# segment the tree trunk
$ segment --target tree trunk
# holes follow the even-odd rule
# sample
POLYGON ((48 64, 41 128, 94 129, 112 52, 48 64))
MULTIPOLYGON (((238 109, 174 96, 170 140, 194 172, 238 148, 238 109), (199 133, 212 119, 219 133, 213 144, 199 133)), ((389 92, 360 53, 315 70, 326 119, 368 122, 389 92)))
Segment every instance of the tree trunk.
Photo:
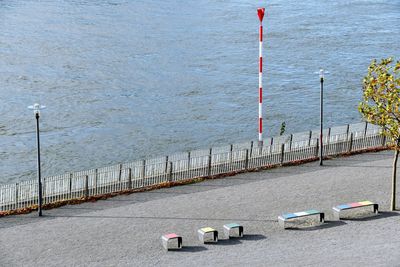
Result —
POLYGON ((391 205, 391 211, 395 211, 396 209, 396 179, 397 163, 399 152, 400 151, 396 149, 394 156, 393 164, 392 177, 392 188, 391 205))

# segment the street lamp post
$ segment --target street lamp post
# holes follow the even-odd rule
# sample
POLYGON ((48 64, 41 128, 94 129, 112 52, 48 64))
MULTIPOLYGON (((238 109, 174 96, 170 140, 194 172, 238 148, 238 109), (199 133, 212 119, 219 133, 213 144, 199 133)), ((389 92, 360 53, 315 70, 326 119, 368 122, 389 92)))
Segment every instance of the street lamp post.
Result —
POLYGON ((36 103, 32 106, 27 107, 33 110, 35 115, 36 121, 36 130, 37 150, 37 166, 38 186, 38 215, 42 217, 42 190, 41 175, 41 171, 40 150, 40 145, 39 126, 40 110, 45 108, 46 107, 36 103))
POLYGON ((320 155, 319 158, 319 165, 322 166, 323 164, 323 93, 324 75, 328 73, 330 73, 321 68, 318 73, 320 78, 320 134, 319 143, 320 141, 319 148, 320 155))

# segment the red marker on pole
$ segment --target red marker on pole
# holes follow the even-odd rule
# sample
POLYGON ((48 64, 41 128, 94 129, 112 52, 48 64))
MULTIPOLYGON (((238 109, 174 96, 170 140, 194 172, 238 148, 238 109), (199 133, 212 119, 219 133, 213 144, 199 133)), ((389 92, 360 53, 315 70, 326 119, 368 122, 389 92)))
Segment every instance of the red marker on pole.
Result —
POLYGON ((259 137, 258 142, 259 146, 263 146, 263 139, 262 135, 263 131, 262 112, 262 61, 262 52, 263 32, 263 28, 262 23, 265 12, 265 8, 259 8, 257 9, 259 20, 260 20, 259 37, 259 137))

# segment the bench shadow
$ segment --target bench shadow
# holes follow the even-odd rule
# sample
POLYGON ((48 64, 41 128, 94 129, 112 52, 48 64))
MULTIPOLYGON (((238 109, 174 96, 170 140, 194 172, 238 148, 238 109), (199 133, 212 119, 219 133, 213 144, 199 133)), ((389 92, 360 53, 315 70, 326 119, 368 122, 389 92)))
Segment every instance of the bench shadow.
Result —
POLYGON ((240 238, 241 240, 250 241, 256 241, 266 239, 266 236, 259 234, 243 234, 245 235, 241 238, 240 238))
POLYGON ((209 249, 205 248, 207 247, 201 246, 188 246, 184 245, 181 249, 170 250, 167 252, 190 252, 192 253, 204 251, 209 249))
POLYGON ((371 221, 386 218, 391 217, 400 216, 400 214, 397 212, 390 212, 386 211, 384 212, 380 212, 376 215, 367 215, 360 217, 355 217, 353 218, 349 217, 341 218, 342 221, 371 221))
POLYGON ((231 238, 229 239, 219 239, 218 242, 214 243, 213 242, 207 243, 204 244, 206 245, 210 245, 225 246, 241 244, 242 243, 239 238, 231 238))
POLYGON ((334 227, 336 227, 346 225, 346 223, 342 221, 327 221, 327 220, 322 224, 313 226, 305 227, 292 227, 286 228, 286 230, 299 231, 312 231, 324 229, 328 229, 334 227))

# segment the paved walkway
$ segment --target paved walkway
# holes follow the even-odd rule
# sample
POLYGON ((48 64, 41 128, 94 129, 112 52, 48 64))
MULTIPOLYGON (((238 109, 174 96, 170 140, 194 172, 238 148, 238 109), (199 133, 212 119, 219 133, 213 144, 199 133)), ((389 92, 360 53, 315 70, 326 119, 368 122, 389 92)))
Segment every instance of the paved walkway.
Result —
POLYGON ((196 184, 122 196, 98 202, 64 207, 44 212, 45 217, 38 218, 33 214, 0 218, 0 266, 194 266, 321 266, 400 266, 400 213, 384 211, 389 209, 389 198, 392 152, 380 152, 330 160, 322 167, 315 163, 244 174, 217 180, 211 180, 196 184), (320 227, 292 230, 282 230, 277 224, 277 216, 284 212, 299 211, 312 208, 320 209, 326 212, 328 222, 320 227), (358 220, 332 221, 331 207, 338 204, 366 199, 378 202, 383 212, 377 216, 358 220), (244 224, 246 236, 242 239, 222 240, 215 245, 203 245, 198 242, 196 230, 207 225, 222 231, 222 224, 236 222, 244 224), (160 235, 175 231, 183 236, 185 249, 177 252, 166 252, 161 248, 160 235))

